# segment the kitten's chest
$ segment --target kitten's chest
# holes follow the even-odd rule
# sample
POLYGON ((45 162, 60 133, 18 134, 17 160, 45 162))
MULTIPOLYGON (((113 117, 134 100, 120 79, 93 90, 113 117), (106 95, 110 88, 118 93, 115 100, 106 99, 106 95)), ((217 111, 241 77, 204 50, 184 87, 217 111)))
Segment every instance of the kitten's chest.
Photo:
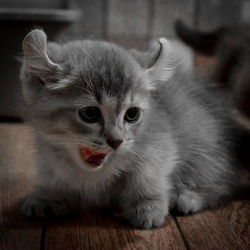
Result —
POLYGON ((124 178, 120 178, 116 180, 111 182, 104 187, 102 183, 98 183, 98 180, 95 185, 89 183, 84 185, 82 188, 82 200, 87 203, 88 206, 103 206, 107 207, 119 206, 119 201, 125 186, 125 183, 124 178))

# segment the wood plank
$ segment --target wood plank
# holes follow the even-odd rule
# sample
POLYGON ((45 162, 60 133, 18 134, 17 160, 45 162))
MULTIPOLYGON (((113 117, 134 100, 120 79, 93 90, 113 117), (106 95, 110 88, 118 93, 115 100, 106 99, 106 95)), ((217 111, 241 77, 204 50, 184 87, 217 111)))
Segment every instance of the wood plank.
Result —
POLYGON ((165 224, 162 228, 150 230, 136 230, 132 228, 119 216, 114 215, 96 210, 97 211, 88 212, 74 220, 60 223, 52 223, 48 225, 46 235, 45 250, 82 249, 97 249, 95 250, 104 249, 149 249, 186 249, 183 241, 172 217, 168 217, 165 224))
POLYGON ((32 221, 24 216, 20 211, 20 202, 28 193, 32 185, 32 180, 34 180, 34 166, 31 153, 32 149, 32 141, 27 131, 27 129, 24 125, 8 124, 0 124, 0 249, 9 250, 14 250, 18 249, 23 250, 36 249, 40 249, 41 227, 41 223, 32 221))
POLYGON ((186 239, 191 249, 231 249, 229 250, 238 249, 250 249, 250 200, 243 200, 241 201, 232 201, 224 206, 212 211, 207 211, 193 215, 180 217, 180 216, 176 218, 186 239))

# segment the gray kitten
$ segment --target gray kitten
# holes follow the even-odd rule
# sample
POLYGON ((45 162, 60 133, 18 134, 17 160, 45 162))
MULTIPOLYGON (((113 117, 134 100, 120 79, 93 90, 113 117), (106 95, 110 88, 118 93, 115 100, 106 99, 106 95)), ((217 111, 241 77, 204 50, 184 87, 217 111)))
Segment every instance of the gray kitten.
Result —
POLYGON ((26 214, 42 217, 68 215, 77 207, 109 206, 114 204, 120 208, 125 216, 133 226, 147 229, 162 225, 171 208, 175 207, 186 214, 197 212, 214 205, 231 194, 235 184, 235 175, 231 153, 231 149, 234 145, 229 109, 223 94, 183 73, 181 64, 176 62, 169 42, 164 37, 155 42, 147 52, 130 51, 110 43, 99 41, 74 41, 61 45, 54 43, 48 43, 45 33, 40 30, 34 30, 25 37, 23 43, 24 57, 21 73, 23 92, 27 106, 26 114, 29 123, 35 131, 40 184, 24 202, 23 209, 26 214))

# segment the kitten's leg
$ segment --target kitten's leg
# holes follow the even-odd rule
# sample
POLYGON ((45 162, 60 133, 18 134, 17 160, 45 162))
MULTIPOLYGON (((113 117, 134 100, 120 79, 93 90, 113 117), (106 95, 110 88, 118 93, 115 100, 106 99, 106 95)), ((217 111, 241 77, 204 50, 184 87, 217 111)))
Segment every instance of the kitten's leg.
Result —
POLYGON ((201 195, 194 191, 188 190, 183 190, 185 191, 181 191, 177 198, 176 206, 179 211, 185 214, 194 213, 199 211, 203 209, 204 205, 204 201, 201 195))
MULTIPOLYGON (((188 176, 190 183, 185 179, 185 184, 181 183, 176 186, 177 190, 177 194, 176 205, 177 209, 185 214, 193 213, 198 212, 204 209, 211 208, 216 206, 222 202, 228 200, 233 194, 237 184, 235 177, 229 171, 226 176, 224 173, 224 178, 219 179, 218 176, 219 181, 215 182, 213 179, 203 176, 202 180, 202 185, 198 184, 199 179, 192 177, 192 175, 188 176), (195 181, 196 181, 196 185, 194 186, 195 181)), ((195 176, 202 176, 197 174, 195 176)))
POLYGON ((74 168, 73 161, 71 166, 70 157, 67 152, 60 148, 62 151, 50 144, 46 142, 41 138, 37 138, 37 144, 36 144, 38 153, 35 155, 37 171, 38 175, 39 182, 33 192, 26 199, 23 204, 22 210, 25 214, 29 216, 48 217, 55 216, 60 217, 69 215, 78 206, 80 202, 79 193, 73 192, 74 189, 70 187, 74 179, 71 180, 69 176, 71 176, 73 172, 74 168), (65 180, 69 180, 69 183, 64 183, 56 176, 61 173, 64 176, 65 180))
POLYGON ((136 176, 130 176, 128 181, 127 186, 123 194, 121 201, 121 205, 125 216, 129 221, 132 226, 139 228, 148 229, 161 226, 164 222, 165 218, 168 214, 169 205, 168 190, 167 184, 164 177, 156 175, 150 176, 142 175, 146 173, 141 173, 136 176))
POLYGON ((39 217, 43 218, 52 217, 64 217, 72 214, 79 205, 79 201, 80 201, 79 197, 75 194, 70 192, 64 192, 61 190, 54 190, 47 187, 39 187, 28 196, 24 202, 22 208, 23 212, 28 216, 39 217))

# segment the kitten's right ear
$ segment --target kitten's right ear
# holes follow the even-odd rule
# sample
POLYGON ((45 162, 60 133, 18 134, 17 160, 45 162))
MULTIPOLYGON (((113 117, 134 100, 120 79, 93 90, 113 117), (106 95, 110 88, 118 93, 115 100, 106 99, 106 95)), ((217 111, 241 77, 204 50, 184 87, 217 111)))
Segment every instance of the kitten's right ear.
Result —
POLYGON ((148 47, 147 51, 142 52, 135 49, 131 49, 130 51, 143 68, 147 69, 151 67, 155 62, 159 56, 161 48, 161 44, 156 40, 155 40, 151 42, 149 48, 148 47))
POLYGON ((173 76, 175 69, 176 60, 175 53, 174 53, 170 42, 165 38, 161 38, 157 40, 160 46, 158 50, 158 55, 152 66, 150 67, 145 71, 150 77, 153 82, 158 81, 164 81, 164 82, 168 80, 173 76))
POLYGON ((149 78, 153 84, 148 88, 154 88, 154 86, 155 82, 160 81, 164 81, 164 82, 170 79, 173 75, 176 63, 176 59, 177 59, 170 43, 166 38, 161 38, 151 43, 151 44, 149 48, 146 52, 141 52, 134 50, 131 51, 133 55, 137 60, 143 68, 145 73, 149 76, 149 78))
POLYGON ((23 46, 24 58, 25 70, 29 73, 36 76, 42 80, 47 88, 52 89, 56 89, 60 88, 65 87, 66 83, 64 78, 64 81, 60 80, 62 77, 62 68, 59 64, 52 62, 47 53, 47 37, 43 30, 35 29, 28 34, 24 39, 22 44, 23 46))

